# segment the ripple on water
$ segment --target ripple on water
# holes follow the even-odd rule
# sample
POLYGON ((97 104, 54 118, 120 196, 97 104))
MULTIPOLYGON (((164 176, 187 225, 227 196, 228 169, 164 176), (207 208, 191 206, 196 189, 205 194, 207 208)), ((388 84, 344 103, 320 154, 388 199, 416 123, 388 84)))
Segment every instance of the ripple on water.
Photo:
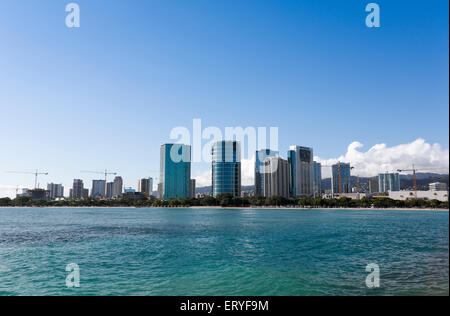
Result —
POLYGON ((230 211, 206 209, 163 210, 97 209, 56 210, 40 209, 0 210, 0 295, 279 295, 448 295, 449 267, 448 213, 422 212, 325 211, 230 211), (66 265, 73 262, 80 264, 82 288, 74 290, 65 289, 66 265), (365 287, 366 267, 370 263, 378 263, 381 269, 381 289, 369 290, 365 287))

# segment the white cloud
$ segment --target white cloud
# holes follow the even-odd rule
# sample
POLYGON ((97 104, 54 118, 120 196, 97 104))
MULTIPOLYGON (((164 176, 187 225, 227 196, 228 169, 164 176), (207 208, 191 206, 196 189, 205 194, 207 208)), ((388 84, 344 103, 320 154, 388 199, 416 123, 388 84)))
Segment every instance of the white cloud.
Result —
MULTIPOLYGON (((411 169, 413 164, 420 172, 449 173, 449 149, 443 149, 441 145, 437 144, 430 144, 420 138, 410 143, 388 147, 385 143, 375 145, 367 151, 363 151, 364 145, 357 140, 349 145, 346 153, 337 158, 323 159, 315 156, 315 160, 320 162, 324 165, 331 165, 340 161, 349 163, 355 168, 352 174, 363 176, 375 176, 379 173, 386 172, 393 172, 399 169, 411 169)), ((255 156, 254 158, 242 161, 242 185, 254 185, 254 176, 255 156)), ((197 177, 197 187, 211 186, 211 169, 197 177)), ((326 178, 331 176, 331 168, 322 168, 322 177, 326 178)))
POLYGON ((195 177, 196 181, 196 186, 197 188, 202 187, 211 186, 212 180, 212 171, 210 170, 203 173, 199 176, 195 177))
MULTIPOLYGON (((420 138, 410 143, 389 147, 385 144, 377 144, 365 152, 360 149, 365 146, 356 140, 348 146, 347 153, 337 158, 329 159, 323 159, 315 156, 315 160, 320 162, 325 165, 331 165, 339 161, 349 163, 355 168, 353 174, 363 176, 374 176, 382 172, 392 172, 401 169, 411 169, 413 164, 421 172, 449 173, 449 149, 443 149, 441 145, 437 144, 430 144, 420 138)), ((323 178, 330 177, 331 173, 330 168, 323 168, 323 178)))

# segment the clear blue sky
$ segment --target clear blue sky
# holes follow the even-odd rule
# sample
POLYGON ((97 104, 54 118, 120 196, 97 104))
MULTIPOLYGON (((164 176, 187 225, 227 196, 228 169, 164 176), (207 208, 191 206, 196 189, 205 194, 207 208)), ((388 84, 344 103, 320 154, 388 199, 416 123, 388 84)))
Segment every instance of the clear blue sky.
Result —
POLYGON ((191 127, 193 118, 201 118, 207 126, 276 126, 280 128, 280 151, 285 152, 291 144, 312 146, 319 157, 330 158, 343 154, 350 143, 356 140, 370 146, 381 142, 392 145, 410 142, 420 137, 448 148, 449 136, 449 1, 375 1, 381 6, 381 29, 370 29, 365 26, 365 5, 372 1, 354 0, 337 1, 267 0, 78 0, 81 10, 81 29, 68 29, 65 25, 65 6, 71 1, 57 0, 16 0, 0 2, 0 147, 0 184, 33 184, 33 177, 4 174, 8 170, 30 170, 36 168, 48 170, 52 175, 41 182, 63 182, 67 187, 74 178, 93 179, 79 170, 117 169, 125 179, 125 184, 136 186, 138 177, 157 176, 152 170, 159 170, 159 148, 162 143, 168 142, 171 129, 176 126, 191 127))

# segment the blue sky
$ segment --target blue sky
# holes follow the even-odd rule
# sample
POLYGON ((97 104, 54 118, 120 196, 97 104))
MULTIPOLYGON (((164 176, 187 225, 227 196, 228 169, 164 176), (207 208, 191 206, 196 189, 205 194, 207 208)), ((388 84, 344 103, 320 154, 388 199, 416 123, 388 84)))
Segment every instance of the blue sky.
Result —
MULTIPOLYGON (((78 30, 65 27, 65 6, 71 1, 59 0, 15 0, 0 2, 0 146, 0 185, 31 185, 34 178, 3 173, 9 170, 27 171, 37 168, 51 172, 50 176, 40 182, 61 182, 69 186, 74 178, 93 179, 79 171, 108 169, 120 172, 127 186, 136 186, 138 177, 157 176, 160 144, 170 142, 169 133, 176 126, 191 127, 193 118, 202 118, 204 126, 274 126, 279 127, 279 150, 284 153, 292 144, 314 146, 315 154, 326 160, 344 155, 352 142, 358 141, 369 147, 382 143, 391 146, 410 143, 420 138, 431 144, 437 143, 447 150, 449 139, 449 1, 376 1, 381 7, 381 29, 367 29, 365 6, 371 1, 355 0, 336 1, 266 0, 143 0, 128 1, 80 0, 81 26, 78 30)), ((204 172, 208 166, 193 166, 193 175, 204 172)))

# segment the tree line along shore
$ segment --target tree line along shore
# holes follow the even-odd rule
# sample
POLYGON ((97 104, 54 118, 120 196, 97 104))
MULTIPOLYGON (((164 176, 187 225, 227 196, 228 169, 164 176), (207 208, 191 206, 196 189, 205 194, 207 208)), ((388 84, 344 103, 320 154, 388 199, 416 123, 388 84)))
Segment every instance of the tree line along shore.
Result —
POLYGON ((406 209, 410 208, 431 209, 449 209, 449 203, 436 200, 430 200, 414 199, 403 201, 394 200, 385 198, 353 200, 349 198, 343 197, 336 199, 308 198, 294 199, 289 199, 281 197, 270 197, 266 198, 262 197, 234 197, 228 194, 224 194, 216 197, 206 196, 208 197, 189 199, 182 199, 166 201, 153 199, 144 200, 122 199, 107 200, 95 199, 90 199, 76 200, 70 199, 54 201, 34 200, 27 198, 15 198, 17 199, 4 198, 0 199, 0 207, 250 207, 275 207, 334 208, 397 208, 406 209))

